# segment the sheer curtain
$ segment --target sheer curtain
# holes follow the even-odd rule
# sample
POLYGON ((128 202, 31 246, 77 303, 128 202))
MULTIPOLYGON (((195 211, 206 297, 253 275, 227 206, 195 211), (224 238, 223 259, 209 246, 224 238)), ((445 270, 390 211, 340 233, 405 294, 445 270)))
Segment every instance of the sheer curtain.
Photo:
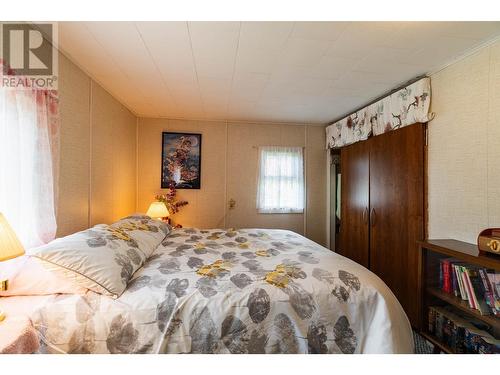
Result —
POLYGON ((56 92, 26 89, 10 89, 0 88, 0 211, 4 214, 26 248, 40 245, 54 239, 56 231, 56 204, 58 172, 59 129, 58 112, 58 100, 56 92))
POLYGON ((290 147, 268 146, 259 148, 259 177, 257 199, 257 208, 260 213, 302 213, 304 210, 304 188, 303 151, 302 147, 290 147))

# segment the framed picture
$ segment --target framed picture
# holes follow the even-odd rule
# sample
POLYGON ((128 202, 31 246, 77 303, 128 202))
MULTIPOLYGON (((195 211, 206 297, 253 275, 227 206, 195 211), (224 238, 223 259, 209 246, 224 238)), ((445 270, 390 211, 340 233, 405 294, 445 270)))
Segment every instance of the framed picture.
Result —
POLYGON ((201 181, 201 148, 202 134, 164 132, 162 132, 162 164, 161 187, 163 189, 168 188, 173 183, 176 189, 200 189, 201 181))

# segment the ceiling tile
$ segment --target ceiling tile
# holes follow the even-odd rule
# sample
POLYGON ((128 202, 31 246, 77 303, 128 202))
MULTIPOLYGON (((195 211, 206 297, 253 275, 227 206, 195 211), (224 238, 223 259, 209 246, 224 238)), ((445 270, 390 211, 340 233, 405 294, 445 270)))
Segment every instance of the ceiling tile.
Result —
POLYGON ((301 38, 323 40, 328 40, 333 41, 339 38, 339 37, 350 24, 350 22, 327 22, 313 21, 311 22, 296 22, 294 25, 293 31, 291 35, 292 38, 301 38))

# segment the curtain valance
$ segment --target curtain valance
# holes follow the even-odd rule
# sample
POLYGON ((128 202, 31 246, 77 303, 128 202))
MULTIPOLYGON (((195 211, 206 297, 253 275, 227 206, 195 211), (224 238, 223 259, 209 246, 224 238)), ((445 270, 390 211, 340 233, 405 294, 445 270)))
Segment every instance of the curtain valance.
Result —
POLYGON ((405 87, 382 99, 332 124, 326 128, 326 136, 327 148, 336 148, 348 145, 359 141, 366 140, 371 135, 378 135, 406 126, 419 122, 425 122, 429 121, 433 118, 433 114, 429 112, 431 95, 430 82, 430 78, 426 77, 405 87))

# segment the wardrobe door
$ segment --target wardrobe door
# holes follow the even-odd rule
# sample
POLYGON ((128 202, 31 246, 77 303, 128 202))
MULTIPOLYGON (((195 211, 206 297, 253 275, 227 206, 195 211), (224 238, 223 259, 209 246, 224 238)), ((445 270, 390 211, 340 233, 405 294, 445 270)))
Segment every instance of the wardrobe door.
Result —
POLYGON ((340 240, 339 253, 349 258, 366 267, 369 267, 369 229, 368 222, 369 200, 369 142, 359 142, 341 149, 341 207, 340 240))
POLYGON ((392 290, 405 310, 412 324, 417 325, 419 296, 417 290, 418 264, 418 250, 416 240, 423 240, 424 190, 424 124, 416 124, 371 138, 370 162, 370 269, 382 279, 392 290))

